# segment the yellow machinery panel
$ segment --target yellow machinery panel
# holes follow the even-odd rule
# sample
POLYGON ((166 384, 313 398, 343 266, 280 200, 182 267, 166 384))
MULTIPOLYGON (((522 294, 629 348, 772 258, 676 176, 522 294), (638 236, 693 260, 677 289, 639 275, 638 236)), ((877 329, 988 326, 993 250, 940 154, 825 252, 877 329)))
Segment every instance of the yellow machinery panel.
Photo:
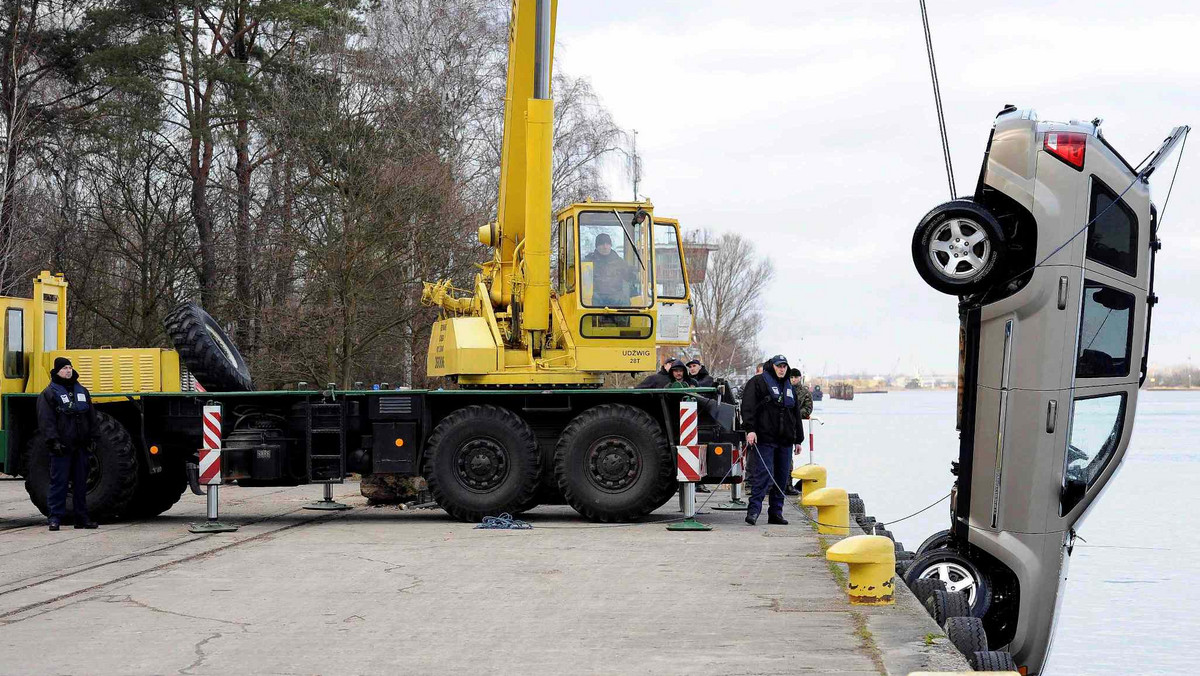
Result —
POLYGON ((500 371, 499 356, 501 352, 486 318, 477 317, 454 317, 440 320, 435 323, 432 330, 427 361, 428 375, 437 376, 452 374, 488 374, 500 371))
POLYGON ((70 359, 74 368, 79 374, 80 383, 94 393, 117 392, 122 393, 180 391, 180 375, 178 354, 173 351, 154 348, 139 349, 82 349, 60 350, 43 354, 43 365, 31 373, 31 391, 40 391, 49 383, 49 370, 55 358, 64 357, 70 359))

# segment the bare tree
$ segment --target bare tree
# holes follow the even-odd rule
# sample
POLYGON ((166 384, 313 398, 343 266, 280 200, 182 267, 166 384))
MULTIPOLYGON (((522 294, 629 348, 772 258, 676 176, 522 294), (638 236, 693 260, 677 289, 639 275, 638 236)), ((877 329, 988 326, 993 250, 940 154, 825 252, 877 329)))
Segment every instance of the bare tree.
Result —
POLYGON ((774 277, 774 269, 770 258, 758 254, 749 239, 737 233, 726 232, 714 241, 708 231, 689 232, 688 243, 713 245, 717 248, 710 253, 704 282, 694 286, 692 293, 696 306, 696 339, 704 362, 712 373, 732 373, 746 368, 760 359, 757 336, 763 324, 762 295, 774 277))

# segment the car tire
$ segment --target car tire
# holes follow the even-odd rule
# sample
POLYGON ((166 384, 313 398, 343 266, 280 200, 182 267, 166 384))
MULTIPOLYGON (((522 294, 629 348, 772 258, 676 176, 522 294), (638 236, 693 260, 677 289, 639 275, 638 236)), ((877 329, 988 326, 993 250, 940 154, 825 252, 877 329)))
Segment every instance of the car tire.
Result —
POLYGON ((849 498, 849 512, 853 518, 854 517, 865 514, 865 505, 863 500, 857 497, 849 498))
POLYGON ((605 404, 583 411, 571 421, 560 436, 555 453, 555 473, 559 488, 568 504, 589 520, 604 522, 622 522, 640 519, 666 503, 674 493, 676 483, 674 454, 661 428, 649 414, 638 408, 621 404, 605 404))
POLYGON ((485 516, 498 516, 503 513, 514 514, 528 508, 538 488, 540 465, 536 439, 531 427, 511 410, 489 405, 475 405, 454 411, 439 422, 428 440, 429 455, 425 465, 425 479, 435 502, 456 520, 479 523, 485 516))
POLYGON ((951 537, 950 530, 942 530, 933 534, 924 540, 919 547, 915 550, 918 555, 933 549, 941 549, 947 547, 951 541, 951 537))
POLYGON ((955 200, 938 206, 925 215, 917 226, 912 239, 912 254, 914 263, 920 276, 934 289, 951 295, 966 296, 982 291, 995 282, 997 271, 1001 270, 1006 247, 1003 231, 997 219, 985 208, 969 200, 955 200))
POLYGON ((971 617, 971 607, 966 595, 960 592, 953 592, 942 590, 934 590, 930 596, 925 600, 925 605, 931 616, 938 625, 943 627, 948 619, 954 617, 971 617))
POLYGON ((976 671, 998 672, 1011 671, 1017 671, 1017 667, 1010 653, 1001 651, 978 651, 968 660, 976 671))
POLYGON ((905 581, 911 585, 921 578, 941 580, 949 591, 963 591, 967 593, 974 616, 983 618, 991 606, 992 598, 992 587, 989 578, 979 566, 953 549, 935 549, 916 556, 907 572, 905 581))
POLYGON ((178 305, 167 314, 164 320, 165 330, 187 369, 206 390, 231 392, 250 391, 254 390, 252 379, 245 361, 232 340, 216 320, 198 305, 190 302, 178 305))
POLYGON ((943 628, 949 641, 965 656, 969 658, 977 652, 986 652, 988 648, 987 636, 982 619, 975 617, 958 616, 947 618, 943 628))
MULTIPOLYGON (((945 591, 945 585, 940 579, 919 579, 906 584, 920 604, 924 606, 927 599, 937 590, 945 591)), ((908 569, 911 570, 911 560, 908 564, 908 569)))
MULTIPOLYGON (((123 425, 110 415, 97 410, 99 433, 88 476, 87 504, 89 518, 98 522, 112 522, 124 515, 138 487, 138 463, 130 435, 123 425)), ((25 486, 31 501, 42 514, 49 516, 48 497, 50 482, 50 453, 45 438, 39 433, 30 439, 27 449, 29 460, 25 486)), ((66 500, 66 519, 73 519, 73 501, 69 489, 66 500)))

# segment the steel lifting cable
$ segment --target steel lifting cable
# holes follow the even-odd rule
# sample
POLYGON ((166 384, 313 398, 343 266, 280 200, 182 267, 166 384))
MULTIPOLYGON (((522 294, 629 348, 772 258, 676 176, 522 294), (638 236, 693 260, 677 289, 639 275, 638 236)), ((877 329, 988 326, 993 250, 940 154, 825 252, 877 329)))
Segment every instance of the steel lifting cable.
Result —
POLYGON ((956 185, 952 165, 952 161, 949 147, 943 106, 940 93, 940 85, 937 74, 932 40, 925 0, 920 0, 920 7, 932 85, 941 141, 951 200, 956 199, 956 185))

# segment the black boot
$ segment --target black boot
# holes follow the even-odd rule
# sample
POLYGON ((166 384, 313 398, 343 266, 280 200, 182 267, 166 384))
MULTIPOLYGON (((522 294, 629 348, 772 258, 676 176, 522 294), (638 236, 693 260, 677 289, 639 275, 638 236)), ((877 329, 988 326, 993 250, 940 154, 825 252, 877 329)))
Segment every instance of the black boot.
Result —
POLYGON ((769 515, 768 524, 773 525, 787 525, 790 523, 781 515, 779 516, 769 515))
POLYGON ((48 521, 48 525, 49 531, 60 531, 60 519, 57 517, 50 517, 48 521))
POLYGON ((700 483, 696 483, 696 493, 711 493, 711 491, 708 487, 700 483))
POLYGON ((79 520, 77 519, 74 525, 74 529, 94 529, 98 528, 98 523, 85 519, 79 520))
POLYGON ((756 525, 757 515, 747 514, 745 521, 747 524, 752 526, 756 525))

